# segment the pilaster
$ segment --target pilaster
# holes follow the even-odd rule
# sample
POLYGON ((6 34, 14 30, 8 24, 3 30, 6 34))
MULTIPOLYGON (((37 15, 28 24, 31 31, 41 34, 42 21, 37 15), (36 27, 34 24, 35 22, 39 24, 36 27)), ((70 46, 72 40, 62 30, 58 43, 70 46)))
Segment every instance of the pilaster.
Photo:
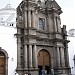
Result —
POLYGON ((17 30, 18 34, 17 35, 17 68, 21 68, 21 49, 20 51, 21 47, 21 39, 20 41, 21 35, 20 37, 21 32, 19 28, 17 30))
POLYGON ((36 12, 32 11, 32 27, 35 28, 35 13, 36 12))
POLYGON ((57 26, 55 14, 53 14, 53 18, 54 22, 53 20, 54 24, 54 32, 57 32, 57 26))
POLYGON ((36 45, 33 45, 33 63, 35 68, 39 67, 37 65, 37 51, 36 53, 37 50, 36 45))
POLYGON ((64 52, 64 48, 62 47, 61 46, 60 51, 61 63, 61 67, 65 67, 65 61, 64 52))
POLYGON ((25 28, 27 28, 27 11, 25 10, 24 15, 25 13, 24 19, 25 17, 25 28))
POLYGON ((31 10, 28 10, 28 26, 30 29, 31 25, 31 10))
POLYGON ((60 56, 59 47, 57 47, 57 67, 60 67, 60 56))
POLYGON ((29 68, 32 68, 32 45, 30 43, 29 48, 29 68))
POLYGON ((66 43, 65 54, 65 61, 66 59, 65 63, 66 67, 70 67, 69 64, 69 58, 68 49, 68 45, 66 43))
POLYGON ((28 49, 27 51, 27 45, 24 45, 24 61, 25 65, 24 63, 25 66, 24 67, 25 69, 28 68, 28 56, 27 58, 28 54, 27 56, 28 52, 27 53, 28 49))
POLYGON ((61 29, 60 25, 61 21, 60 23, 60 17, 58 15, 57 20, 57 25, 58 29, 57 27, 59 33, 61 33, 61 29))

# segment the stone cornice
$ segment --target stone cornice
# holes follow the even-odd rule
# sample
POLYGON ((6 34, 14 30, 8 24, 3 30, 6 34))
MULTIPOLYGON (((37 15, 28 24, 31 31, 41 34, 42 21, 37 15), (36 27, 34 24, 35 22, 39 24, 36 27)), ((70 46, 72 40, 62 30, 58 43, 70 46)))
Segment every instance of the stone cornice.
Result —
POLYGON ((32 7, 36 8, 37 4, 35 2, 27 1, 29 2, 25 1, 22 1, 18 7, 17 9, 22 8, 23 10, 25 6, 25 8, 29 6, 32 7))
POLYGON ((23 36, 19 33, 13 34, 17 37, 21 37, 23 36))
POLYGON ((54 38, 53 41, 53 42, 57 42, 68 43, 71 41, 63 39, 54 38))
POLYGON ((36 35, 25 35, 23 36, 27 39, 36 39, 36 35))

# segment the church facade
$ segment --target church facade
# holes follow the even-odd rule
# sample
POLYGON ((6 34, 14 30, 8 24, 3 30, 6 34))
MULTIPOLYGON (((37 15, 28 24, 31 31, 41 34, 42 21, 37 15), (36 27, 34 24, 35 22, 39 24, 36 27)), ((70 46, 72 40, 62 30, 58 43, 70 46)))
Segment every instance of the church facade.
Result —
POLYGON ((62 12, 61 8, 57 3, 55 0, 47 0, 43 2, 39 0, 38 1, 32 0, 23 0, 20 4, 17 9, 17 25, 16 23, 17 29, 17 33, 15 34, 17 38, 17 68, 16 70, 19 75, 31 74, 32 75, 40 75, 44 73, 44 71, 48 74, 55 73, 53 74, 60 75, 71 75, 69 63, 68 48, 68 43, 67 36, 66 27, 64 24, 62 28, 61 27, 61 22, 60 15, 62 12))

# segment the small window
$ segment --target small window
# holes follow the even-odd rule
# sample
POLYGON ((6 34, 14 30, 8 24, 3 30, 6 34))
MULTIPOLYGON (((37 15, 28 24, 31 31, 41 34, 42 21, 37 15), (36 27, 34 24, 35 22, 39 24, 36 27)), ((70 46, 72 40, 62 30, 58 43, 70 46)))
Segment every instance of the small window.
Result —
POLYGON ((11 24, 10 25, 11 27, 11 24))
POLYGON ((45 19, 43 18, 39 18, 39 28, 40 30, 44 30, 45 28, 45 19))
POLYGON ((13 24, 12 25, 13 27, 13 24))

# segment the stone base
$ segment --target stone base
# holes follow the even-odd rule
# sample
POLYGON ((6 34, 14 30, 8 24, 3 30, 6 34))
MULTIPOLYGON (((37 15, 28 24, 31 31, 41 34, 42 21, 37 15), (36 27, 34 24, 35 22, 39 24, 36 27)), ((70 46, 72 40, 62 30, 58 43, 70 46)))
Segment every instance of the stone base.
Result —
POLYGON ((16 71, 17 74, 19 75, 23 75, 23 69, 21 68, 17 68, 16 71))
POLYGON ((32 75, 38 75, 38 68, 30 68, 26 70, 24 70, 25 74, 27 71, 27 74, 32 75))
POLYGON ((29 71, 30 75, 38 75, 39 74, 38 71, 29 71))
POLYGON ((70 74, 54 74, 57 75, 72 75, 70 74))
POLYGON ((71 75, 71 71, 70 68, 65 67, 63 68, 59 67, 61 68, 54 69, 55 73, 55 75, 71 75))
POLYGON ((26 68, 22 69, 18 68, 20 69, 16 69, 16 72, 20 75, 26 75, 24 74, 29 75, 38 75, 39 74, 38 69, 39 68, 26 68))

